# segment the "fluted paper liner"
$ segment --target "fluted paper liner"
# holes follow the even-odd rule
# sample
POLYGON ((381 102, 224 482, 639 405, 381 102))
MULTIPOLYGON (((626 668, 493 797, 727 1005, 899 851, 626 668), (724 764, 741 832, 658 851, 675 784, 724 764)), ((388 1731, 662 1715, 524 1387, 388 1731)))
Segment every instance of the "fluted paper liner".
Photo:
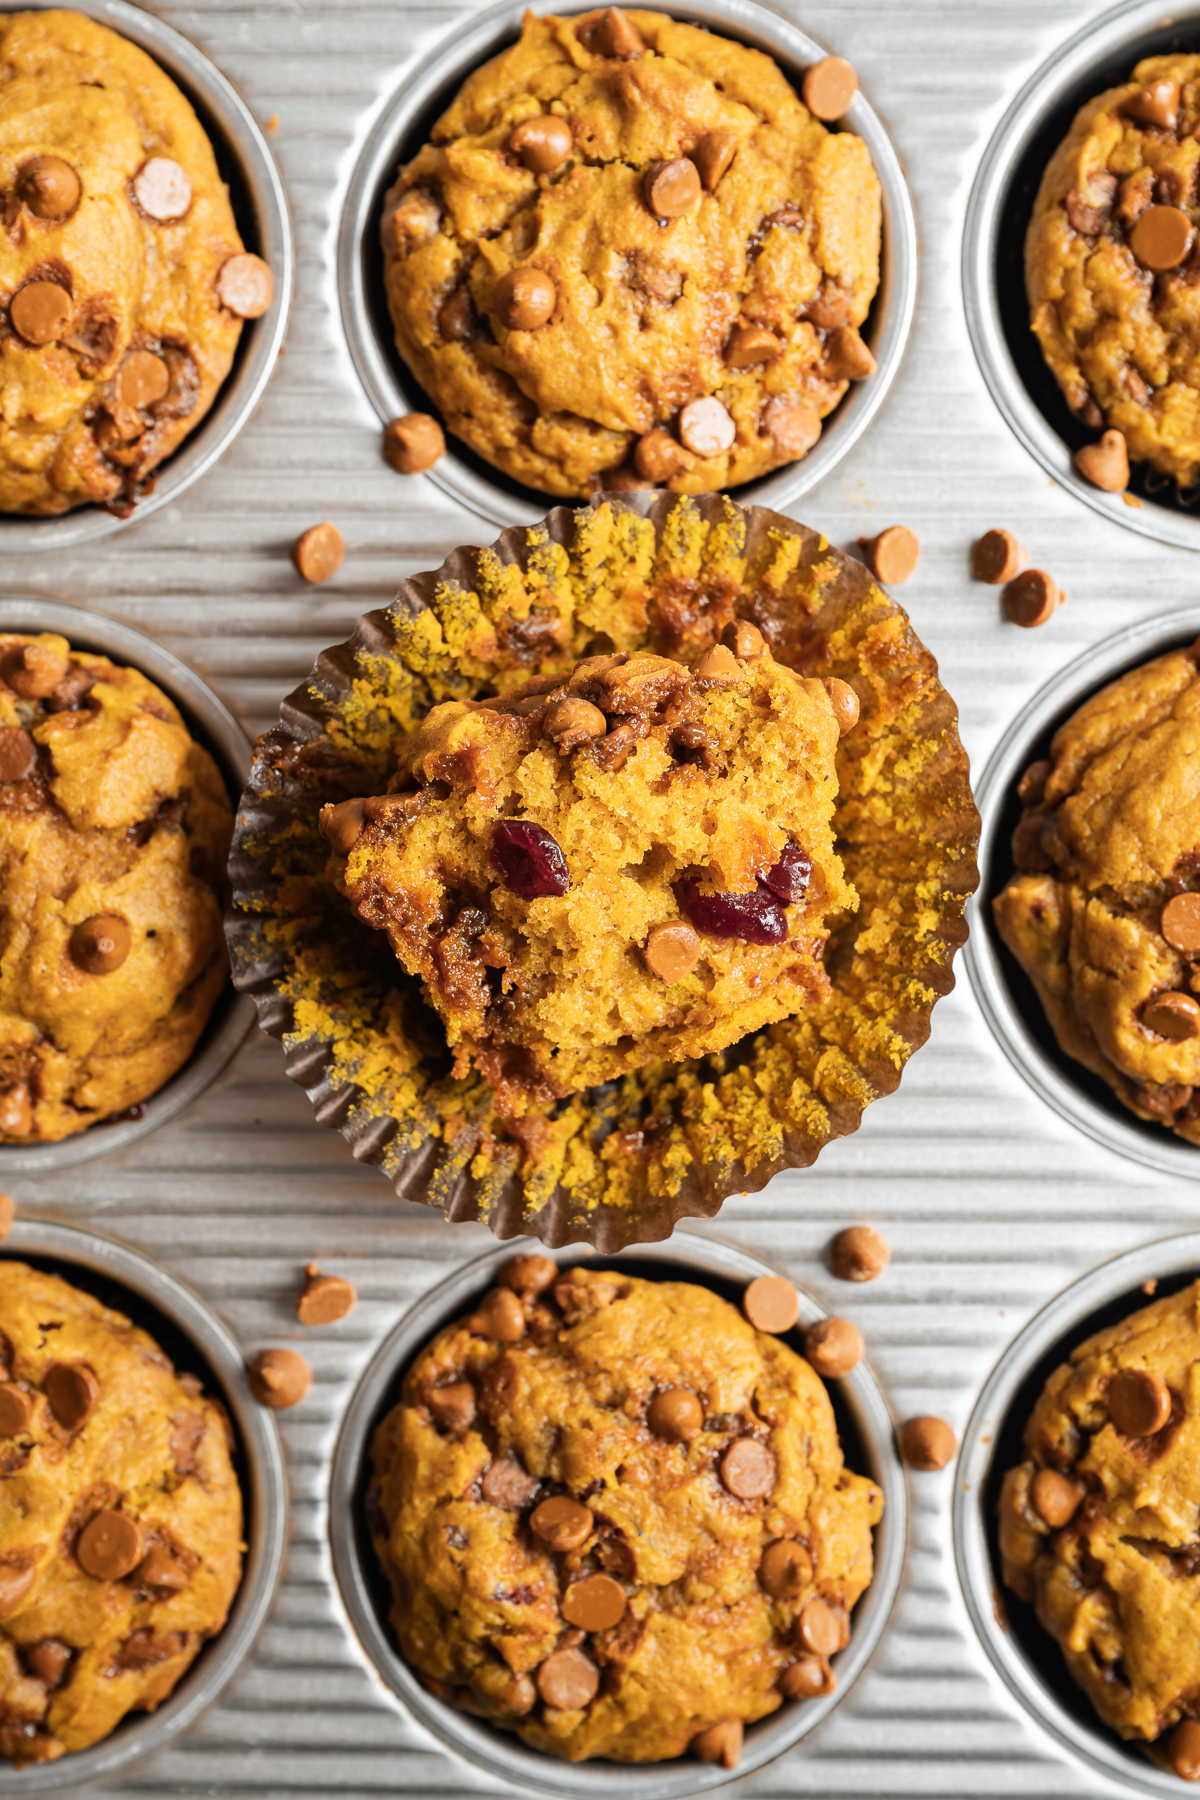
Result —
POLYGON ((357 1159, 379 1165, 401 1197, 441 1208, 450 1220, 483 1219, 499 1238, 531 1232, 553 1246, 584 1239, 603 1251, 666 1237, 681 1217, 713 1217, 728 1194, 758 1190, 782 1169, 808 1167, 826 1142, 856 1130, 867 1103, 896 1089, 906 1060, 926 1040, 933 1003, 953 987, 952 956, 965 940, 964 906, 977 881, 978 821, 953 704, 904 612, 860 563, 831 549, 819 534, 765 508, 742 508, 720 494, 691 499, 643 493, 576 510, 557 507, 539 527, 506 530, 491 549, 457 548, 437 571, 407 579, 391 607, 362 616, 350 641, 321 653, 308 680, 282 703, 280 723, 260 741, 239 811, 230 866, 235 898, 227 922, 235 984, 255 997, 262 1028, 284 1044, 286 1072, 307 1090, 319 1122, 342 1131, 357 1159), (776 657, 807 674, 840 676, 858 692, 862 718, 839 747, 836 844, 861 899, 858 912, 834 919, 825 959, 833 989, 826 1003, 752 1034, 714 1058, 650 1066, 504 1125, 481 1076, 452 1080, 443 1026, 380 933, 361 923, 323 875, 329 848, 316 830, 320 805, 385 787, 388 743, 439 700, 488 694, 597 649, 650 647, 695 655, 733 604, 763 626, 776 657))

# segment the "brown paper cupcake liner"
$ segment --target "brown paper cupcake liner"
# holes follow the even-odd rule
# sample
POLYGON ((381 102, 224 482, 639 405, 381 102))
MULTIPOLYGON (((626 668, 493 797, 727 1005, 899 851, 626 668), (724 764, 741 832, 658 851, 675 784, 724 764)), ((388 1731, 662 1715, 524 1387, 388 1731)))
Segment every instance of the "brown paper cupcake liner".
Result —
POLYGON ((729 1194, 760 1190, 781 1169, 809 1167, 825 1143, 856 1130, 866 1104, 896 1088, 906 1061, 927 1038, 933 1004, 953 987, 952 956, 965 940, 964 904, 977 883, 978 822, 954 705, 902 609, 859 563, 831 549, 821 535, 765 508, 741 508, 727 498, 639 494, 552 512, 539 527, 506 530, 491 549, 457 548, 438 570, 406 580, 391 607, 362 616, 350 641, 320 654, 308 680, 283 702, 280 724, 261 740, 239 812, 230 867, 235 896, 227 924, 235 984, 255 997, 262 1029, 283 1042, 287 1073, 308 1092, 319 1122, 342 1131, 357 1159, 380 1166, 400 1197, 440 1207, 450 1220, 483 1219, 499 1238, 533 1232, 551 1246, 584 1239, 603 1251, 666 1237, 682 1217, 712 1217, 729 1194), (502 1122, 482 1076, 453 1080, 442 1024, 380 934, 360 922, 324 876, 328 848, 316 829, 320 806, 385 787, 389 742, 441 699, 483 697, 601 650, 641 648, 693 657, 737 614, 759 624, 777 658, 806 674, 840 676, 859 694, 861 719, 840 745, 837 845, 861 907, 833 921, 825 959, 833 990, 824 1005, 762 1029, 714 1057, 641 1068, 622 1079, 502 1122))

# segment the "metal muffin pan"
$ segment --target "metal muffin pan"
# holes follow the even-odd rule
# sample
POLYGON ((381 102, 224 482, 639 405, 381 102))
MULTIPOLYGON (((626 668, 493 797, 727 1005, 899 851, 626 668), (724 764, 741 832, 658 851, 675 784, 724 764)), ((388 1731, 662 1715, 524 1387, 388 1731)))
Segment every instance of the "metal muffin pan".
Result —
POLYGON ((1024 1459, 1022 1436, 1027 1419, 1047 1378, 1080 1342, 1150 1303, 1141 1285, 1150 1278, 1159 1282, 1157 1298, 1176 1291, 1200 1274, 1200 1232, 1144 1245, 1111 1260, 1074 1283, 1037 1314, 1004 1353, 985 1384, 963 1437, 954 1492, 953 1529, 957 1570, 971 1620, 991 1663, 1013 1696, 1042 1730, 1096 1774, 1120 1783, 1122 1792, 1178 1798, 1189 1790, 1179 1778, 1153 1764, 1137 1742, 1126 1742, 1105 1726, 1071 1678, 1057 1645, 1038 1623, 1033 1609, 1002 1586, 994 1513, 1004 1472, 1024 1459))
POLYGON ((1001 739, 975 788, 982 824, 979 850, 980 886, 969 906, 970 935, 964 953, 967 969, 983 1013, 1006 1055, 1035 1091, 1063 1117, 1110 1150, 1169 1174, 1200 1180, 1200 1149, 1173 1135, 1168 1129, 1141 1121, 1118 1101, 1106 1084, 1059 1050, 1031 983, 999 938, 990 903, 1013 872, 1008 840, 1022 810, 1015 794, 1016 783, 1030 762, 1045 755, 1055 730, 1092 694, 1123 673, 1168 650, 1193 643, 1200 632, 1200 606, 1191 606, 1126 629, 1085 653, 1054 678, 1029 702, 1001 739))
MULTIPOLYGON (((0 513, 0 556, 63 549, 106 538, 173 503, 216 462, 241 431, 256 406, 276 366, 284 336, 292 293, 294 256, 291 220, 282 181, 265 137, 249 107, 231 83, 189 39, 162 20, 125 0, 69 0, 71 9, 87 15, 138 45, 168 73, 192 104, 212 144, 221 176, 229 189, 237 224, 246 248, 260 255, 270 266, 273 279, 272 305, 260 319, 245 321, 231 369, 204 419, 155 473, 153 488, 124 519, 93 503, 50 518, 0 513)), ((54 10, 61 0, 21 0, 20 10, 54 10)))
MULTIPOLYGON (((1030 329, 1023 260, 1025 234, 1042 174, 1081 106, 1111 86, 1127 80, 1139 59, 1181 48, 1200 49, 1200 10, 1193 6, 1168 11, 1156 0, 1128 0, 1085 26, 1055 50, 1028 81, 1004 115, 983 156, 969 200, 962 250, 962 279, 966 317, 973 348, 990 392, 1011 430, 1045 471, 1078 499, 1113 522, 1165 544, 1200 550, 1200 515, 1176 500, 1172 483, 1135 463, 1130 488, 1141 506, 1127 504, 1122 495, 1102 492, 1075 471, 1072 452, 1098 435, 1073 417, 1030 329)), ((1191 505, 1200 507, 1200 491, 1189 496, 1191 505)))
POLYGON ((224 1628, 206 1645, 169 1698, 152 1713, 130 1713, 113 1732, 94 1747, 19 1771, 0 1758, 0 1795, 46 1794, 95 1782, 160 1749, 185 1730, 220 1693, 249 1654, 272 1605, 281 1570, 287 1531, 287 1494, 282 1452, 274 1416, 250 1397, 240 1347, 220 1318, 189 1288, 129 1246, 72 1225, 19 1218, 0 1247, 0 1258, 34 1263, 116 1308, 155 1336, 177 1367, 199 1374, 207 1392, 222 1402, 231 1420, 235 1441, 235 1465, 244 1495, 246 1548, 242 1579, 224 1628))
MULTIPOLYGON (((411 410, 435 410, 399 357, 385 297, 379 231, 383 197, 401 165, 423 145, 435 120, 469 73, 517 39, 525 6, 518 0, 506 0, 455 26, 428 58, 386 99, 370 127, 348 180, 337 247, 337 277, 343 324, 356 369, 379 418, 385 422, 411 410)), ((917 284, 916 226, 911 199, 897 155, 880 120, 862 92, 857 93, 844 119, 845 126, 865 141, 880 180, 884 208, 880 286, 863 333, 879 365, 873 377, 852 386, 825 425, 817 445, 802 461, 728 491, 739 503, 785 510, 829 474, 857 443, 881 407, 898 372, 915 311, 917 284)), ((758 48, 772 56, 798 90, 805 69, 827 52, 790 20, 751 0, 691 0, 668 9, 671 15, 758 48)), ((428 474, 447 494, 499 526, 536 523, 562 497, 542 495, 505 476, 448 433, 448 450, 428 474)))
MULTIPOLYGON (((236 808, 249 765, 250 745, 245 731, 215 692, 184 662, 136 628, 74 606, 33 596, 0 596, 0 633, 53 631, 66 637, 75 648, 108 655, 145 673, 177 704, 193 736, 211 752, 220 770, 232 805, 236 808)), ((24 1148, 0 1144, 0 1184, 16 1173, 24 1175, 61 1169, 124 1149, 173 1118, 203 1093, 228 1064, 254 1022, 254 1006, 227 981, 191 1057, 166 1085, 127 1115, 55 1143, 34 1144, 24 1148)))
MULTIPOLYGON (((714 1790, 761 1770, 806 1737, 836 1708, 870 1661, 888 1622, 901 1580, 908 1532, 906 1479, 896 1450, 892 1419, 883 1391, 865 1362, 830 1388, 848 1466, 876 1481, 884 1496, 884 1515, 874 1534, 875 1570, 871 1584, 854 1610, 852 1642, 835 1658, 836 1692, 813 1700, 790 1703, 747 1729, 741 1763, 732 1772, 685 1757, 657 1764, 619 1764, 603 1759, 573 1765, 529 1748, 516 1736, 438 1700, 425 1689, 399 1654, 385 1619, 391 1596, 366 1530, 363 1501, 369 1481, 369 1447, 374 1428, 398 1398, 402 1378, 415 1356, 440 1329, 475 1305, 504 1263, 522 1251, 552 1256, 563 1267, 615 1268, 657 1279, 689 1279, 736 1301, 749 1281, 779 1268, 731 1243, 679 1227, 669 1242, 595 1258, 567 1247, 549 1251, 535 1239, 513 1240, 455 1270, 411 1307, 365 1371, 350 1401, 335 1448, 330 1485, 330 1533, 335 1577, 353 1630, 383 1684, 440 1742, 476 1767, 528 1790, 558 1796, 594 1796, 596 1800, 677 1800, 714 1790)), ((802 1353, 803 1328, 826 1315, 802 1288, 800 1325, 784 1339, 802 1353)))

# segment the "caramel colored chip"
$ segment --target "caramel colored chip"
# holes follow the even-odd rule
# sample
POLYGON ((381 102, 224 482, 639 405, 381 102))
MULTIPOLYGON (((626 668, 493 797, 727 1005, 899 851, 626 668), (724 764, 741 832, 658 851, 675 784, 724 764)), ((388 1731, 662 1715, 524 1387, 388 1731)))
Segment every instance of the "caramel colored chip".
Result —
POLYGON ((65 659, 49 646, 41 643, 31 643, 16 647, 4 656, 0 668, 5 683, 21 698, 41 699, 49 697, 68 672, 69 666, 65 659))
POLYGON ((558 1274, 558 1265, 550 1257, 535 1255, 516 1255, 503 1265, 498 1276, 499 1284, 512 1290, 518 1294, 531 1299, 539 1297, 554 1283, 558 1274))
POLYGON ((1138 1438, 1150 1437, 1163 1428, 1170 1418, 1173 1403, 1167 1384, 1155 1372, 1145 1369, 1122 1369, 1114 1377, 1108 1391, 1109 1414, 1115 1429, 1124 1436, 1138 1438))
POLYGON ((791 402, 774 396, 766 404, 763 410, 761 429, 781 454, 792 459, 800 458, 819 441, 822 428, 820 413, 815 403, 810 401, 791 402))
POLYGON ((803 1656, 781 1673, 778 1684, 781 1692, 788 1698, 813 1698, 833 1692, 836 1686, 836 1680, 825 1658, 803 1656))
POLYGON ((732 447, 736 436, 736 427, 732 416, 720 400, 710 396, 693 400, 683 407, 679 415, 678 426, 680 438, 686 449, 702 459, 708 459, 725 453, 732 447))
POLYGON ((426 1402, 431 1416, 442 1429, 454 1435, 469 1429, 474 1422, 477 1412, 476 1393, 471 1381, 463 1380, 430 1390, 426 1402))
POLYGON ((0 1243, 6 1238, 13 1224, 16 1209, 11 1198, 7 1195, 0 1193, 0 1243))
POLYGON ((1186 956, 1191 956, 1200 953, 1200 893, 1188 892, 1174 896, 1165 903, 1160 918, 1160 930, 1166 942, 1186 956))
POLYGON ((1191 1039, 1200 1034, 1200 1005, 1189 995, 1175 990, 1154 995, 1142 1008, 1142 1020, 1146 1027, 1158 1035, 1176 1041, 1191 1039))
POLYGON ((673 920, 654 926, 649 933, 643 953, 648 971, 667 985, 672 985, 684 979, 691 973, 700 957, 702 948, 699 936, 685 920, 673 920))
POLYGON ((1025 559, 1025 553, 1012 533, 999 527, 987 531, 978 539, 973 549, 972 570, 974 579, 994 585, 1005 584, 1018 574, 1025 559))
POLYGON ((776 361, 782 354, 785 346, 782 340, 765 327, 740 323, 733 328, 725 344, 724 359, 727 366, 737 371, 776 361))
POLYGON ((318 828, 336 853, 346 856, 357 841, 362 832, 365 822, 365 803, 359 798, 336 803, 327 803, 321 807, 318 819, 318 828))
POLYGON ((132 935, 128 922, 118 913, 95 914, 74 927, 69 940, 69 951, 72 962, 86 973, 99 976, 113 973, 125 963, 131 947, 132 935))
POLYGON ((268 311, 273 297, 273 279, 271 269, 263 259, 245 251, 232 255, 223 262, 217 276, 216 292, 219 303, 236 316, 245 320, 257 319, 268 311))
POLYGON ((846 324, 833 329, 827 342, 820 372, 825 379, 857 381, 865 379, 876 372, 877 364, 872 352, 862 339, 857 330, 846 324))
MULTIPOLYGON (((594 1521, 591 1509, 568 1496, 555 1496, 540 1503, 534 1510, 530 1518, 530 1526, 535 1536, 554 1552, 565 1553, 580 1549, 592 1533, 594 1521)), ((622 1611, 624 1607, 624 1597, 622 1593, 622 1611)))
POLYGON ((160 224, 177 222, 185 215, 191 204, 192 194, 191 183, 184 169, 174 160, 164 157, 151 157, 144 162, 133 178, 131 183, 133 194, 140 209, 149 219, 160 224))
POLYGON ((573 136, 569 123, 560 117, 544 114, 524 120, 511 132, 507 146, 528 171, 539 174, 551 173, 562 165, 570 155, 573 147, 573 136))
POLYGON ((565 754, 582 743, 603 737, 608 730, 608 719, 598 707, 580 697, 568 696, 551 707, 546 716, 544 727, 545 734, 555 742, 560 754, 565 754))
POLYGON ((480 1486, 482 1499, 489 1504, 508 1510, 517 1511, 530 1504, 538 1491, 539 1483, 513 1456, 502 1456, 495 1459, 484 1473, 480 1486))
POLYGON ((22 1646, 22 1657, 31 1674, 51 1691, 60 1685, 64 1674, 71 1662, 74 1653, 70 1646, 55 1638, 47 1638, 35 1643, 22 1646))
POLYGON ((13 726, 0 727, 0 784, 22 780, 30 774, 36 765, 36 747, 32 738, 26 730, 13 726))
POLYGON ((111 1509, 96 1512, 84 1527, 76 1542, 76 1556, 85 1573, 98 1580, 119 1580, 131 1573, 143 1557, 144 1536, 140 1524, 127 1514, 111 1509))
POLYGON ((18 174, 16 186, 18 195, 34 216, 43 220, 59 220, 71 213, 78 203, 81 193, 81 183, 75 170, 61 158, 51 155, 40 155, 31 159, 22 166, 18 174))
POLYGON ((1176 1725, 1168 1738, 1168 1752, 1173 1772, 1181 1779, 1191 1782, 1200 1781, 1200 1721, 1186 1717, 1176 1725))
POLYGON ((306 1266, 306 1285, 297 1300, 295 1313, 302 1324, 315 1327, 333 1323, 347 1316, 356 1304, 357 1294, 354 1285, 340 1277, 323 1275, 315 1263, 306 1266))
POLYGON ((165 397, 169 391, 170 381, 167 365, 161 357, 145 350, 133 350, 124 359, 117 373, 115 385, 117 399, 124 405, 134 409, 151 405, 165 397))
POLYGON ((810 1328, 805 1337, 805 1355, 818 1374, 827 1379, 838 1379, 851 1372, 861 1359, 864 1352, 864 1343, 860 1332, 850 1321, 839 1318, 826 1318, 810 1328))
POLYGON ((26 1390, 11 1381, 0 1382, 0 1438, 10 1438, 26 1431, 33 1413, 33 1398, 26 1390))
POLYGON ((594 1663, 577 1646, 554 1651, 537 1669, 536 1678, 537 1689, 546 1704, 561 1711, 574 1711, 586 1707, 595 1696, 599 1688, 600 1672, 594 1663))
POLYGON ((829 699, 841 737, 845 736, 858 722, 860 715, 860 704, 857 694, 849 684, 837 677, 826 677, 821 680, 829 699))
POLYGON ((0 1090, 0 1131, 12 1137, 28 1137, 33 1129, 33 1117, 31 1097, 27 1083, 19 1083, 0 1090))
POLYGON ((873 539, 860 538, 859 543, 865 553, 868 564, 877 579, 887 585, 898 585, 908 580, 915 571, 919 557, 919 542, 916 534, 907 527, 897 525, 887 528, 873 539))
POLYGON ((848 109, 857 90, 857 76, 853 65, 843 58, 831 55, 810 66, 804 76, 801 91, 805 105, 816 118, 829 123, 840 119, 848 109))
POLYGON ((738 619, 728 622, 722 633, 722 642, 730 649, 738 660, 745 662, 755 661, 761 657, 767 647, 762 632, 750 620, 738 619))
POLYGON ((49 344, 60 337, 70 322, 73 309, 70 295, 62 285, 52 280, 37 280, 28 283, 17 291, 10 302, 9 313, 14 330, 29 343, 36 346, 49 344))
POLYGON ((732 1442, 721 1457, 719 1467, 721 1479, 727 1490, 738 1499, 757 1499, 768 1495, 774 1488, 777 1473, 775 1456, 768 1446, 753 1437, 739 1437, 732 1442))
POLYGON ((1017 785, 1016 793, 1024 806, 1037 806, 1044 796, 1046 785, 1053 771, 1054 765, 1050 759, 1037 759, 1028 766, 1017 785))
POLYGON ((1008 583, 1004 590, 1003 601, 1005 613, 1010 622, 1027 629, 1034 628, 1048 622, 1061 602, 1061 595, 1051 577, 1042 570, 1029 569, 1008 583))
POLYGON ((645 43, 636 25, 626 13, 615 7, 609 7, 598 22, 589 28, 588 46, 595 54, 626 60, 635 59, 645 52, 645 43))
POLYGON ((445 438, 441 425, 429 414, 411 413, 388 423, 383 434, 383 452, 385 459, 393 469, 404 474, 424 472, 433 466, 445 452, 445 438))
POLYGON ((1124 103, 1122 110, 1126 116, 1136 121, 1162 130, 1171 131, 1175 130, 1179 99, 1179 83, 1171 79, 1164 78, 1151 83, 1124 103))
POLYGON ((714 192, 724 174, 728 171, 737 152, 738 140, 734 131, 720 130, 703 136, 689 154, 698 172, 705 191, 714 192))
POLYGON ((954 1432, 947 1422, 937 1416, 923 1415, 907 1421, 900 1433, 900 1448, 905 1461, 914 1469, 925 1472, 937 1471, 947 1465, 955 1454, 957 1443, 954 1432))
POLYGON ((136 1576, 139 1585, 160 1590, 165 1593, 178 1592, 189 1586, 190 1576, 175 1556, 163 1545, 155 1545, 141 1560, 137 1567, 136 1576))
POLYGON ((643 186, 647 207, 654 216, 660 219, 673 219, 682 217, 692 210, 700 199, 703 191, 700 174, 694 162, 687 158, 679 158, 672 160, 653 163, 647 169, 643 178, 643 186))
POLYGON ((567 1588, 561 1603, 562 1614, 568 1623, 588 1633, 603 1631, 615 1626, 625 1613, 627 1602, 625 1593, 619 1582, 609 1574, 598 1573, 574 1582, 567 1588))
POLYGON ((728 1771, 738 1766, 743 1746, 744 1728, 741 1720, 731 1720, 712 1725, 699 1733, 691 1741, 689 1748, 698 1759, 708 1763, 719 1763, 728 1771))
POLYGON ((813 1580, 814 1569, 811 1555, 805 1545, 795 1540, 783 1539, 770 1543, 763 1553, 758 1570, 758 1579, 765 1592, 775 1599, 795 1600, 813 1580))
POLYGON ((32 1588, 37 1573, 33 1563, 0 1563, 0 1620, 10 1617, 19 1609, 32 1588))
POLYGON ((743 1295, 742 1305, 746 1318, 757 1330, 769 1333, 780 1333, 790 1330, 799 1320, 799 1295, 793 1284, 783 1276, 761 1276, 750 1282, 743 1295))
POLYGON ((854 1226, 846 1229, 836 1235, 830 1246, 831 1271, 840 1280, 862 1282, 876 1279, 890 1262, 890 1250, 885 1240, 869 1226, 854 1226))
POLYGON ((849 1622, 844 1608, 816 1596, 806 1604, 800 1615, 797 1628, 797 1636, 801 1645, 813 1655, 827 1657, 842 1649, 849 1640, 849 1622))
POLYGON ((92 1369, 84 1363, 57 1362, 50 1365, 43 1378, 43 1389, 50 1412, 64 1429, 72 1433, 78 1431, 92 1416, 98 1403, 100 1391, 99 1383, 92 1369))
POLYGON ((332 577, 340 567, 344 556, 344 542, 337 528, 329 522, 323 522, 304 531, 295 543, 292 553, 293 562, 304 580, 312 584, 320 584, 332 577))
POLYGON ((704 1408, 697 1395, 685 1388, 671 1388, 656 1394, 650 1404, 647 1414, 647 1426, 655 1436, 672 1443, 689 1442, 703 1430, 704 1408))
POLYGON ((1031 1498, 1035 1510, 1047 1525, 1056 1530, 1065 1527, 1071 1520, 1082 1501, 1085 1491, 1082 1483, 1072 1480, 1053 1468, 1042 1468, 1036 1474, 1031 1485, 1031 1498))
POLYGON ((521 1303, 510 1287, 497 1287, 489 1293, 481 1306, 466 1321, 467 1329, 480 1336, 506 1343, 518 1342, 525 1334, 525 1318, 521 1303))
POLYGON ((1097 443, 1084 446, 1075 452, 1073 460, 1080 473, 1093 485, 1105 492, 1122 492, 1129 486, 1130 470, 1126 440, 1118 429, 1105 430, 1097 443))
POLYGON ((1135 222, 1129 236, 1130 246, 1136 258, 1145 267, 1157 272, 1176 268, 1186 255, 1191 244, 1192 228, 1188 214, 1178 207, 1167 205, 1151 205, 1135 222))
POLYGON ((310 1366, 301 1355, 288 1349, 273 1348, 260 1351, 248 1368, 248 1379, 251 1390, 257 1400, 275 1410, 287 1409, 301 1402, 309 1390, 312 1378, 310 1366))
POLYGON ((695 466, 695 457, 663 428, 657 426, 639 439, 634 452, 634 460, 637 471, 645 481, 655 484, 665 483, 677 475, 690 471, 695 466))
POLYGON ((493 306, 502 326, 509 330, 534 330, 544 325, 551 317, 557 303, 557 290, 552 279, 540 269, 524 266, 510 271, 497 282, 493 295, 493 306))

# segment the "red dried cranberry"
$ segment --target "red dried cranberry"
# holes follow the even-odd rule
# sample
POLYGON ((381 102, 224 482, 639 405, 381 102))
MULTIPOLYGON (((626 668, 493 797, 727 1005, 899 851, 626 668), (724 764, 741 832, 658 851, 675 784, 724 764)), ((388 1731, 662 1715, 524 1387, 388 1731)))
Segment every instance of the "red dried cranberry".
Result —
POLYGON ((492 863, 502 882, 512 893, 527 899, 565 894, 569 885, 569 874, 565 857, 559 845, 545 829, 530 820, 499 820, 493 827, 490 847, 492 863))
POLYGON ((674 892, 681 909, 695 928, 706 935, 761 944, 779 943, 787 938, 787 921, 781 901, 761 881, 751 893, 702 892, 698 882, 691 878, 682 878, 674 884, 674 892))
POLYGON ((789 839, 783 848, 778 862, 761 876, 761 880, 786 905, 801 899, 806 893, 809 885, 812 869, 811 859, 805 851, 789 839))

